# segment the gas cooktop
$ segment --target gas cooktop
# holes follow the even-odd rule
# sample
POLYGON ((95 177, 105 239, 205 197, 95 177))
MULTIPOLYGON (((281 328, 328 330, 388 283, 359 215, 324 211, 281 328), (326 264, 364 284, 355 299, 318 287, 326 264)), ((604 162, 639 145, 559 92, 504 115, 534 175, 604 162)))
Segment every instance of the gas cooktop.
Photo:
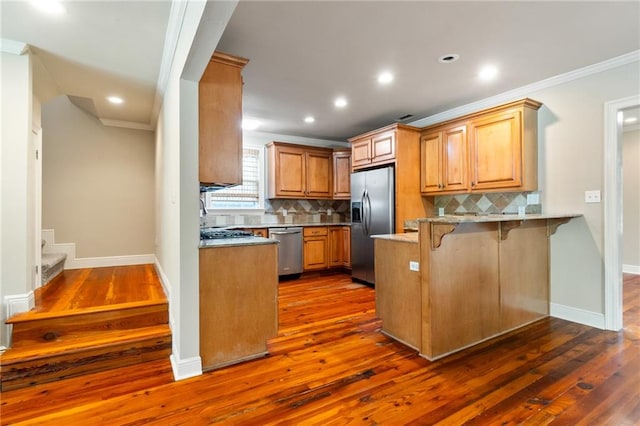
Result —
POLYGON ((236 238, 244 238, 254 236, 251 232, 247 231, 237 230, 232 230, 216 228, 204 228, 200 230, 200 238, 204 240, 213 239, 236 238))

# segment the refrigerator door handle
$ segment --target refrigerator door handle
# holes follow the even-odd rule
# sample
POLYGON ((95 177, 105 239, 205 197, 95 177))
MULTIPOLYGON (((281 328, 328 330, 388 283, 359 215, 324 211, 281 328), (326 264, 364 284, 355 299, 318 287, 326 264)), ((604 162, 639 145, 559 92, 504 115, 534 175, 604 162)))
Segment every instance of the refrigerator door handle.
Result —
POLYGON ((372 220, 371 215, 372 214, 371 201, 368 192, 368 190, 365 195, 366 196, 367 210, 367 214, 366 218, 367 222, 367 235, 370 236, 371 228, 371 224, 372 220))
POLYGON ((361 210, 362 216, 361 214, 362 231, 365 236, 367 235, 367 218, 366 201, 365 203, 367 193, 365 188, 362 193, 361 198, 361 210))

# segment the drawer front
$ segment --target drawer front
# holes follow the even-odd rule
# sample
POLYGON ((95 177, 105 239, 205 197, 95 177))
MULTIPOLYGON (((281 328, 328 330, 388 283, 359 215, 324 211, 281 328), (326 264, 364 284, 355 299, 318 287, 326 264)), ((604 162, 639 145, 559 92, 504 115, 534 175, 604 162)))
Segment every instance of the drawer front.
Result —
POLYGON ((328 228, 326 227, 305 227, 303 233, 304 237, 311 236, 324 236, 328 235, 328 228))

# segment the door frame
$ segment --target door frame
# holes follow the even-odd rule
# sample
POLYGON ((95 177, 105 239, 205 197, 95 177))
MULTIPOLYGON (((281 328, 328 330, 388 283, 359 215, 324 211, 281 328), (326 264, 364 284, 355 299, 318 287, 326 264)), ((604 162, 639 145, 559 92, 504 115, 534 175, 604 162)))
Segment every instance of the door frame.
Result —
POLYGON ((623 325, 622 250, 622 219, 623 214, 622 205, 623 190, 622 185, 622 111, 629 108, 640 106, 640 94, 607 102, 605 104, 604 129, 604 246, 604 309, 605 329, 616 331, 622 330, 623 325))

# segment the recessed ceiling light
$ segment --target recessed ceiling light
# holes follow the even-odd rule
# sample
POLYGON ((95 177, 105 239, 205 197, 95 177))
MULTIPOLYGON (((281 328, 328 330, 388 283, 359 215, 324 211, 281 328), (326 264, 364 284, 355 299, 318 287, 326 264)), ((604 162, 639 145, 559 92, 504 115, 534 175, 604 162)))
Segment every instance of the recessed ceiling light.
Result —
POLYGON ((63 15, 66 11, 59 0, 31 0, 31 4, 35 7, 41 11, 54 15, 63 15))
POLYGON ((498 73, 498 69, 494 66, 492 65, 489 65, 485 66, 480 70, 478 75, 481 80, 486 81, 490 81, 496 78, 498 73))
POLYGON ((315 118, 312 116, 308 116, 304 118, 304 121, 307 123, 311 123, 315 122, 315 118))
POLYGON ((107 97, 107 100, 113 104, 121 104, 125 101, 120 97, 116 96, 111 96, 107 97))
POLYGON ((347 100, 343 97, 339 97, 334 101, 334 105, 339 108, 343 108, 347 106, 347 100))
POLYGON ((627 117, 629 118, 625 118, 624 121, 626 123, 633 123, 639 120, 638 119, 637 117, 627 117))
POLYGON ((447 54, 442 56, 437 60, 441 63, 449 63, 457 61, 459 59, 460 55, 456 54, 447 54))
POLYGON ((379 74, 377 79, 380 84, 388 84, 393 81, 394 77, 392 73, 386 71, 379 74))
POLYGON ((245 130, 254 130, 258 128, 261 124, 261 122, 257 120, 248 118, 246 118, 242 120, 242 128, 245 130))

